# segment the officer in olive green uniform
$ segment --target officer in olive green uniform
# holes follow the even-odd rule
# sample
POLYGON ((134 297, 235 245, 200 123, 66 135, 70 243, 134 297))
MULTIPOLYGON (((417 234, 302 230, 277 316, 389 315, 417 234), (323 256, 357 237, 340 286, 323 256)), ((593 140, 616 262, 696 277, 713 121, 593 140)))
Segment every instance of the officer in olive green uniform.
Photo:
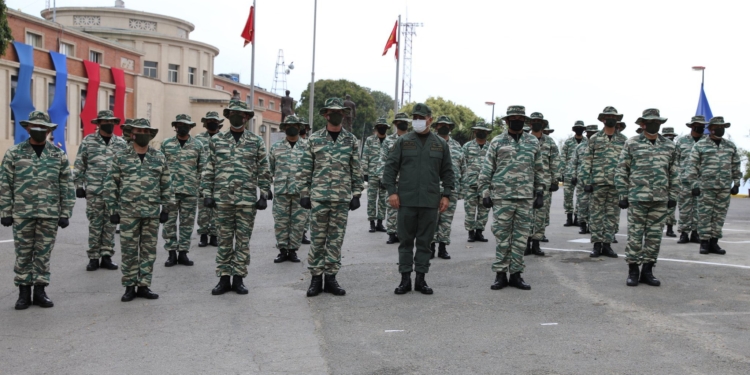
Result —
POLYGON ((426 284, 425 275, 429 270, 430 246, 437 224, 438 212, 443 212, 448 208, 454 187, 454 174, 449 146, 445 141, 429 130, 432 120, 432 111, 427 105, 419 103, 414 106, 412 114, 412 124, 414 131, 398 138, 390 152, 384 169, 383 182, 389 194, 389 204, 398 210, 399 262, 399 271, 402 275, 401 283, 395 290, 395 294, 403 294, 412 290, 411 272, 416 267, 415 290, 427 294, 432 294, 433 290, 426 284), (413 251, 416 238, 416 255, 413 251), (399 176, 398 186, 395 176, 399 176), (440 186, 441 181, 443 188, 441 193, 440 186))
MULTIPOLYGON (((214 208, 206 207, 199 201, 198 208, 198 228, 197 232, 200 236, 198 247, 203 247, 210 246, 218 247, 218 233, 216 223, 217 215, 214 208)), ((206 131, 198 134, 194 137, 204 145, 206 156, 210 151, 209 143, 213 136, 220 134, 220 130, 223 126, 224 119, 220 118, 218 112, 210 111, 201 120, 206 131)), ((202 192, 198 198, 203 199, 202 192)), ((207 164, 210 158, 205 157, 207 164)), ((204 164, 201 169, 206 169, 204 164)))

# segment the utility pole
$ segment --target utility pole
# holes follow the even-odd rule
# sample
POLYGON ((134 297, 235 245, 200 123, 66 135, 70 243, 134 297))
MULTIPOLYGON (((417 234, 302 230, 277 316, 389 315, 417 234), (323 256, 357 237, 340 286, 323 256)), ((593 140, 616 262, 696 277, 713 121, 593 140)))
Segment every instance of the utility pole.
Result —
POLYGON ((403 65, 402 86, 401 105, 402 107, 405 99, 409 102, 411 102, 412 83, 411 84, 412 68, 412 39, 416 34, 415 27, 423 27, 423 23, 410 22, 406 21, 403 25, 404 46, 403 51, 403 65))

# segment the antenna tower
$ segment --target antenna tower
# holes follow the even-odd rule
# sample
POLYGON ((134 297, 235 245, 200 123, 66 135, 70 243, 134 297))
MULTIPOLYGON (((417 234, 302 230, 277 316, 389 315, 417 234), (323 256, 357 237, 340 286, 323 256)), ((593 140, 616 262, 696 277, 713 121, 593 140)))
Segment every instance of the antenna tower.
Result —
POLYGON ((279 49, 275 71, 274 79, 271 91, 275 93, 280 95, 284 95, 287 88, 287 76, 294 68, 293 62, 289 64, 289 66, 286 65, 284 59, 284 54, 283 49, 279 49))
POLYGON ((407 21, 401 25, 403 28, 402 34, 404 38, 403 61, 402 89, 401 102, 401 106, 403 106, 405 98, 407 102, 411 102, 411 97, 412 85, 411 81, 412 63, 412 46, 413 42, 412 40, 413 36, 416 36, 416 27, 422 27, 424 23, 410 22, 407 21))

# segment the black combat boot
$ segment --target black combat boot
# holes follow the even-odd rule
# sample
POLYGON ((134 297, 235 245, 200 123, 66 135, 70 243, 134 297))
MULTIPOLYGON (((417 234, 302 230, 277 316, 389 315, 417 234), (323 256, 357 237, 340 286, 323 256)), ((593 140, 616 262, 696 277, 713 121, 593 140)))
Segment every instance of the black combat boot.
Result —
POLYGON ((411 272, 403 272, 405 273, 401 273, 402 277, 401 281, 397 288, 395 289, 394 293, 398 295, 401 295, 411 291, 412 289, 411 276, 411 272))
POLYGON ((699 243, 701 242, 700 237, 697 231, 698 230, 693 230, 690 235, 690 242, 695 243, 699 243))
POLYGON ((601 247, 601 254, 608 257, 613 258, 618 258, 618 256, 611 247, 611 244, 607 243, 603 243, 601 247))
POLYGON ((98 259, 91 259, 90 258, 89 263, 86 268, 87 271, 94 271, 99 269, 100 265, 100 260, 98 259))
POLYGON ((414 290, 417 291, 422 292, 420 293, 430 295, 434 293, 433 292, 432 288, 428 286, 425 280, 425 274, 423 273, 418 272, 416 273, 414 290))
POLYGON ((294 263, 298 263, 301 262, 296 253, 297 249, 290 249, 288 250, 287 251, 287 260, 288 260, 294 263))
POLYGON ((718 238, 711 238, 709 241, 709 252, 712 253, 722 255, 726 254, 726 251, 719 246, 718 243, 718 238))
POLYGON ((617 238, 616 239, 617 234, 615 233, 612 238, 613 238, 612 243, 618 243, 617 238))
POLYGON ((288 260, 288 251, 285 249, 280 249, 280 251, 276 258, 274 259, 274 263, 280 263, 284 262, 288 260))
POLYGON ((139 286, 137 287, 136 296, 138 297, 153 300, 160 298, 158 294, 152 292, 149 287, 145 286, 139 286))
POLYGON ((303 235, 301 242, 303 244, 311 244, 311 242, 306 235, 306 230, 305 232, 304 230, 303 235))
POLYGON ((225 276, 221 276, 219 282, 212 291, 212 295, 220 295, 225 293, 231 290, 231 287, 230 276, 226 275, 225 276))
POLYGON ((377 220, 377 223, 375 228, 377 232, 387 232, 387 231, 383 225, 383 220, 377 220))
POLYGON ((593 251, 590 253, 590 257, 596 258, 602 255, 602 243, 600 242, 595 242, 594 245, 593 251))
POLYGON ((318 275, 316 276, 312 276, 311 281, 310 287, 307 291, 307 297, 313 297, 319 295, 322 291, 323 284, 322 275, 318 275))
POLYGON ((699 253, 702 254, 709 254, 710 252, 710 247, 709 240, 701 240, 700 242, 700 246, 699 253))
POLYGON ((632 263, 628 265, 629 269, 628 276, 626 283, 627 286, 638 286, 639 282, 640 272, 638 265, 639 264, 632 263))
POLYGON ((467 242, 475 242, 475 230, 472 230, 468 231, 468 237, 467 242))
POLYGON ((31 285, 19 285, 19 297, 15 305, 15 310, 22 310, 26 309, 30 306, 32 302, 31 291, 31 285))
POLYGON ((218 240, 217 236, 212 235, 210 236, 209 245, 214 247, 218 247, 218 240))
POLYGON ((388 235, 389 236, 387 242, 385 243, 389 244, 393 244, 401 242, 396 234, 397 233, 393 233, 388 235))
POLYGON ((666 225, 667 230, 666 231, 666 236, 669 237, 676 237, 676 235, 673 230, 673 225, 666 225))
POLYGON ((564 224, 564 227, 567 227, 574 226, 573 221, 573 214, 571 213, 569 213, 565 216, 567 216, 566 221, 564 224))
POLYGON ((578 220, 577 213, 575 216, 574 214, 573 226, 579 226, 580 224, 578 220))
POLYGON ((505 272, 497 272, 496 274, 496 278, 494 282, 491 286, 492 291, 493 290, 498 290, 502 289, 507 286, 508 286, 508 280, 507 273, 505 272))
POLYGON ((346 291, 342 288, 341 288, 336 279, 336 275, 324 275, 324 285, 323 292, 332 294, 337 296, 341 296, 345 295, 346 291))
POLYGON ((660 280, 654 277, 653 273, 652 273, 654 265, 655 264, 652 262, 642 264, 642 268, 639 281, 648 285, 655 286, 660 286, 660 280))
POLYGON ((431 242, 430 247, 431 254, 430 259, 434 259, 435 257, 436 248, 435 247, 435 243, 433 242, 431 242))
POLYGON ((532 240, 531 248, 531 252, 533 255, 540 256, 545 256, 545 253, 541 250, 539 242, 541 242, 538 240, 532 240))
POLYGON ((234 275, 233 277, 232 284, 232 290, 239 294, 243 295, 248 294, 248 290, 244 285, 243 281, 243 277, 238 275, 234 275))
POLYGON ((509 286, 511 286, 524 290, 530 290, 531 286, 525 282, 521 276, 521 272, 517 272, 512 274, 511 273, 508 283, 509 286))
POLYGON ((208 234, 201 234, 198 246, 201 247, 207 247, 208 245, 208 234))
POLYGON ((111 270, 117 270, 118 268, 118 264, 112 261, 110 256, 102 256, 101 258, 100 267, 104 269, 111 270))
POLYGON ((545 236, 547 235, 543 235, 542 239, 539 240, 540 242, 547 243, 549 242, 549 239, 545 236))
POLYGON ((438 257, 442 259, 447 259, 445 260, 451 259, 451 257, 447 251, 446 246, 447 245, 443 242, 440 242, 438 248, 438 257))
POLYGON ((177 260, 177 264, 188 266, 193 266, 194 262, 188 258, 187 253, 187 251, 179 251, 178 254, 177 260))
POLYGON ((688 243, 691 241, 687 232, 683 231, 680 236, 679 240, 676 242, 679 244, 683 244, 688 243))
POLYGON ((580 221, 580 229, 579 234, 585 234, 589 233, 587 223, 583 221, 580 221))
POLYGON ((126 290, 121 299, 122 302, 129 302, 133 300, 136 296, 136 287, 134 286, 126 286, 125 288, 126 290))
POLYGON ((488 242, 488 238, 487 240, 483 235, 483 230, 479 229, 475 230, 475 235, 474 237, 475 241, 480 242, 488 242))
POLYGON ((369 223, 370 223, 370 227, 369 232, 372 233, 376 232, 376 227, 375 222, 374 220, 370 220, 369 223))
POLYGON ((165 263, 165 267, 171 267, 177 264, 177 252, 173 250, 172 250, 167 253, 169 253, 167 261, 165 263))
POLYGON ((528 256, 532 254, 531 245, 532 247, 532 239, 529 237, 527 240, 527 245, 524 252, 524 256, 528 256))

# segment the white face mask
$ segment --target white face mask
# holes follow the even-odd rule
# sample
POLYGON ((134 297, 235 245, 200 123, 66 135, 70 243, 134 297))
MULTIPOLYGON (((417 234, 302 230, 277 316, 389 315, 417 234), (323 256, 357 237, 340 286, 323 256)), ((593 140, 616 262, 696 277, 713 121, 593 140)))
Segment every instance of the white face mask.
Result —
POLYGON ((426 130, 427 124, 426 126, 427 122, 425 119, 415 119, 412 121, 412 125, 415 132, 420 133, 424 132, 426 130))

